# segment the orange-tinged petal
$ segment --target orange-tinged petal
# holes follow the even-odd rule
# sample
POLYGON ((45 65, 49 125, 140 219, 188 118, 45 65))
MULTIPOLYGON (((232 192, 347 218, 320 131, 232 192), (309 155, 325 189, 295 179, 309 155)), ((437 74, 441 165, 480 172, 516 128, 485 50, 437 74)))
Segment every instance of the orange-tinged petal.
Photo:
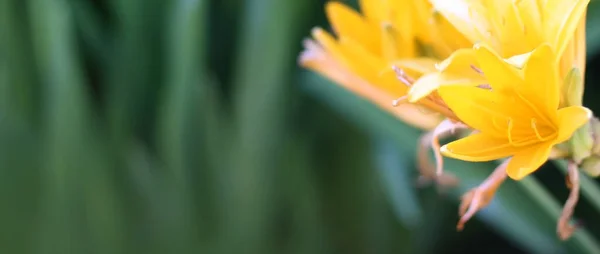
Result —
POLYGON ((584 107, 580 106, 570 106, 558 110, 558 118, 559 132, 555 143, 561 143, 569 139, 575 131, 589 121, 592 116, 592 112, 588 109, 584 107))
POLYGON ((512 157, 508 165, 506 170, 509 177, 515 180, 519 180, 525 177, 535 171, 548 160, 551 151, 553 146, 552 142, 545 142, 543 143, 537 144, 520 151, 512 157))
POLYGON ((549 44, 543 44, 532 52, 528 60, 525 64, 524 69, 525 80, 526 84, 517 87, 518 93, 525 97, 527 101, 532 103, 532 105, 541 116, 545 116, 547 123, 551 124, 555 121, 554 116, 559 104, 560 96, 559 78, 556 66, 553 61, 554 55, 549 44))
POLYGON ((490 47, 484 44, 477 44, 475 47, 479 65, 485 76, 494 90, 501 92, 507 91, 512 92, 521 80, 523 80, 522 76, 515 67, 511 65, 501 57, 490 47))
POLYGON ((484 133, 476 133, 445 145, 439 149, 445 156, 466 161, 478 162, 483 161, 490 161, 510 156, 516 153, 518 149, 510 145, 505 138, 497 138, 484 133))
POLYGON ((430 130, 436 127, 441 120, 439 115, 434 114, 426 115, 421 112, 417 105, 409 104, 402 104, 397 107, 390 107, 391 100, 395 99, 394 95, 387 92, 370 83, 358 76, 350 69, 343 65, 324 48, 316 42, 311 40, 305 40, 305 49, 302 53, 299 60, 301 65, 317 72, 352 92, 370 101, 384 110, 389 112, 409 124, 418 128, 426 130, 430 130))
POLYGON ((341 35, 349 37, 363 45, 369 50, 374 53, 379 52, 380 42, 379 34, 377 30, 373 30, 363 18, 358 13, 342 3, 336 2, 328 2, 326 6, 326 12, 329 20, 335 32, 338 36, 341 35))
POLYGON ((312 36, 325 51, 338 61, 341 65, 345 66, 350 67, 351 63, 350 63, 342 50, 339 46, 336 40, 327 32, 320 28, 314 28, 312 31, 312 36))
POLYGON ((315 28, 312 32, 313 37, 324 49, 329 54, 342 66, 352 71, 357 75, 365 79, 374 79, 373 70, 370 66, 365 63, 362 58, 356 56, 355 52, 349 52, 342 47, 332 36, 323 30, 319 28, 315 28))

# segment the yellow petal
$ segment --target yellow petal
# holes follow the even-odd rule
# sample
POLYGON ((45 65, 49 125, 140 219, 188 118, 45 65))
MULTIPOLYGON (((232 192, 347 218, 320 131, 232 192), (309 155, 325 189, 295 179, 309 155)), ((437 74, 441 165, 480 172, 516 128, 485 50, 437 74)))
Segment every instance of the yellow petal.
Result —
POLYGON ((463 34, 473 43, 478 42, 493 43, 489 32, 494 30, 488 19, 488 13, 484 7, 478 1, 458 0, 454 1, 442 0, 430 0, 435 10, 439 12, 463 34))
POLYGON ((512 93, 519 82, 523 80, 521 75, 516 68, 508 63, 502 58, 492 49, 488 46, 484 44, 477 44, 475 47, 479 65, 485 76, 494 90, 502 93, 506 91, 512 93))
POLYGON ((443 85, 459 85, 476 86, 482 84, 481 80, 472 80, 467 77, 456 75, 450 75, 443 73, 435 72, 433 73, 427 74, 418 79, 411 87, 408 93, 408 98, 409 102, 413 103, 429 95, 443 85))
POLYGON ((592 112, 588 109, 584 107, 580 106, 572 106, 568 107, 562 108, 558 111, 559 133, 556 142, 557 143, 561 143, 569 139, 575 131, 589 121, 592 116, 592 112))
POLYGON ((424 76, 418 79, 411 87, 408 93, 408 98, 409 102, 413 103, 427 96, 434 91, 440 86, 440 73, 432 73, 424 76))
POLYGON ((527 52, 527 53, 516 55, 506 59, 507 62, 516 67, 520 69, 522 69, 529 58, 531 54, 531 52, 527 52))
POLYGON ((362 45, 353 39, 349 37, 344 36, 340 36, 339 41, 340 46, 347 55, 353 56, 353 62, 358 63, 364 68, 368 68, 369 73, 374 73, 379 70, 386 66, 386 62, 378 56, 372 53, 362 45))
POLYGON ((392 73, 384 75, 380 75, 382 69, 388 66, 381 59, 373 55, 356 42, 349 38, 342 37, 339 44, 346 54, 345 55, 352 64, 352 70, 374 86, 382 90, 396 98, 406 95, 408 87, 397 80, 396 76, 392 73))
POLYGON ((499 35, 501 42, 502 55, 506 57, 525 53, 530 50, 526 43, 525 28, 520 16, 518 15, 518 11, 515 5, 511 1, 501 0, 505 8, 505 9, 500 20, 499 29, 499 35))
POLYGON ((378 31, 371 28, 360 15, 349 7, 339 2, 328 2, 326 6, 326 12, 331 25, 338 36, 341 35, 349 37, 363 45, 369 50, 374 53, 377 53, 381 44, 378 31))
POLYGON ((502 107, 506 107, 506 104, 501 104, 502 100, 497 94, 492 91, 470 86, 449 85, 439 87, 438 92, 444 101, 448 106, 457 116, 463 122, 474 129, 479 130, 498 138, 506 137, 506 131, 498 128, 494 123, 494 119, 500 119, 499 122, 508 122, 508 117, 502 114, 502 107))
POLYGON ((574 40, 575 48, 575 56, 574 65, 580 69, 582 75, 586 74, 585 73, 586 61, 586 13, 584 13, 582 17, 578 26, 574 40))
POLYGON ((359 3, 360 9, 368 19, 378 22, 382 19, 384 15, 383 16, 384 9, 382 8, 383 4, 381 0, 359 0, 359 3))
POLYGON ((437 69, 444 74, 446 79, 451 79, 456 80, 463 79, 467 79, 473 81, 470 83, 482 84, 486 84, 487 81, 478 66, 478 62, 476 52, 475 50, 467 48, 457 50, 449 57, 437 65, 437 69))
MULTIPOLYGON (((393 61, 391 65, 398 67, 408 72, 413 72, 413 74, 418 74, 419 76, 423 74, 437 71, 435 67, 437 60, 430 58, 412 58, 410 59, 405 59, 393 61)), ((391 70, 391 68, 387 68, 386 70, 391 70)))
POLYGON ((552 124, 555 120, 553 116, 558 108, 560 97, 560 92, 558 71, 555 64, 552 49, 549 44, 542 44, 532 52, 524 67, 524 72, 526 85, 518 86, 517 90, 527 101, 532 103, 534 108, 546 119, 548 124, 552 124))
POLYGON ((535 171, 548 160, 552 147, 552 143, 545 142, 540 144, 534 145, 523 150, 513 156, 510 161, 508 165, 506 170, 509 177, 515 180, 519 180, 525 177, 535 171))
MULTIPOLYGON (((401 30, 402 28, 395 27, 390 23, 384 23, 380 26, 382 38, 381 52, 383 56, 387 61, 391 61, 395 60, 399 58, 411 58, 416 57, 417 52, 416 47, 417 47, 416 42, 410 33, 410 31, 405 30, 401 30)), ((404 23, 412 23, 407 21, 404 23)))
POLYGON ((553 35, 552 37, 548 38, 553 44, 556 50, 557 55, 561 56, 573 36, 578 25, 585 13, 590 0, 579 0, 559 1, 555 0, 548 2, 544 9, 546 10, 544 18, 548 20, 549 26, 545 28, 549 35, 553 35))
POLYGON ((444 17, 440 14, 434 15, 434 27, 429 30, 432 35, 433 39, 433 44, 435 45, 436 51, 440 58, 444 58, 449 56, 451 54, 457 49, 466 48, 472 47, 473 43, 469 40, 461 33, 444 17))
POLYGON ((490 161, 510 156, 516 153, 518 150, 509 144, 505 138, 496 138, 484 133, 476 133, 443 146, 439 149, 445 156, 466 161, 478 162, 483 161, 490 161))
POLYGON ((544 37, 544 31, 542 28, 542 14, 540 11, 540 6, 538 6, 537 1, 529 0, 525 1, 520 1, 516 3, 518 11, 523 23, 526 38, 525 43, 528 48, 533 48, 540 44, 544 37))
POLYGON ((470 74, 473 72, 473 66, 477 64, 477 59, 476 50, 469 48, 463 48, 455 51, 446 59, 439 64, 438 63, 437 69, 440 71, 446 71, 459 72, 464 71, 470 74))

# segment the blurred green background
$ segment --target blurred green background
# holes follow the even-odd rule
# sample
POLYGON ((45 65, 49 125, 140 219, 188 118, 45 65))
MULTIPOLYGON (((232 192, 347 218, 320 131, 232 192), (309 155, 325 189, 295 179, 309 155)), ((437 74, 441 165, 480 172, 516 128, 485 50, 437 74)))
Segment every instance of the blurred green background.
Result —
MULTIPOLYGON (((449 160, 447 168, 463 180, 460 187, 439 193, 434 186, 416 188, 415 147, 419 133, 367 102, 311 72, 298 68, 296 61, 302 42, 313 26, 327 26, 320 0, 0 0, 0 253, 359 253, 600 253, 600 189, 596 180, 583 177, 582 199, 575 214, 584 226, 568 242, 560 242, 555 234, 556 221, 568 193, 564 183, 564 163, 548 164, 533 176, 519 182, 509 181, 503 185, 494 202, 458 233, 455 229, 459 196, 482 181, 494 169, 494 163, 463 163, 449 160)), ((592 0, 588 14, 588 57, 586 105, 600 113, 599 91, 600 4, 592 0)))

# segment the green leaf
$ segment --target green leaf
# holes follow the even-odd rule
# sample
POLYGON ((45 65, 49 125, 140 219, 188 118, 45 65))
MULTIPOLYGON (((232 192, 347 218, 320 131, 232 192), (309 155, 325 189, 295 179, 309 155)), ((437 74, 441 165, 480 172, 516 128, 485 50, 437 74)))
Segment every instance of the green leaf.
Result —
POLYGON ((416 194, 415 181, 411 172, 412 168, 407 158, 400 151, 397 147, 398 144, 384 138, 378 137, 375 140, 374 157, 384 189, 393 208, 396 215, 401 222, 409 228, 414 229, 420 224, 422 219, 421 215, 422 211, 416 194))

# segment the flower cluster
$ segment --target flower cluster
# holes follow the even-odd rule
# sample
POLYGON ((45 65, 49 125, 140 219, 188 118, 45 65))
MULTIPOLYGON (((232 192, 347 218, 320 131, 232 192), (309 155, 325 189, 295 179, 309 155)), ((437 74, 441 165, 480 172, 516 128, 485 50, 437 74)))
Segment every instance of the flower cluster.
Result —
POLYGON ((568 238, 576 229, 569 224, 578 191, 578 167, 596 177, 600 172, 600 141, 594 133, 600 133, 600 123, 587 108, 582 106, 583 86, 582 76, 585 70, 585 19, 588 0, 360 0, 360 13, 338 2, 326 3, 326 13, 333 31, 333 35, 319 28, 312 29, 312 39, 305 40, 305 48, 299 59, 301 65, 320 73, 337 83, 365 98, 409 124, 425 130, 418 148, 419 168, 424 179, 433 180, 442 185, 453 185, 459 180, 443 171, 443 155, 466 161, 481 161, 504 160, 494 172, 480 185, 464 195, 460 210, 461 218, 457 227, 461 229, 472 216, 490 202, 496 190, 506 178, 520 180, 536 170, 549 159, 566 158, 570 163, 568 176, 572 193, 559 221, 557 231, 562 240, 568 238), (440 146, 439 138, 452 135, 458 136, 459 140, 440 146), (428 149, 434 150, 435 164, 429 163, 428 149))

